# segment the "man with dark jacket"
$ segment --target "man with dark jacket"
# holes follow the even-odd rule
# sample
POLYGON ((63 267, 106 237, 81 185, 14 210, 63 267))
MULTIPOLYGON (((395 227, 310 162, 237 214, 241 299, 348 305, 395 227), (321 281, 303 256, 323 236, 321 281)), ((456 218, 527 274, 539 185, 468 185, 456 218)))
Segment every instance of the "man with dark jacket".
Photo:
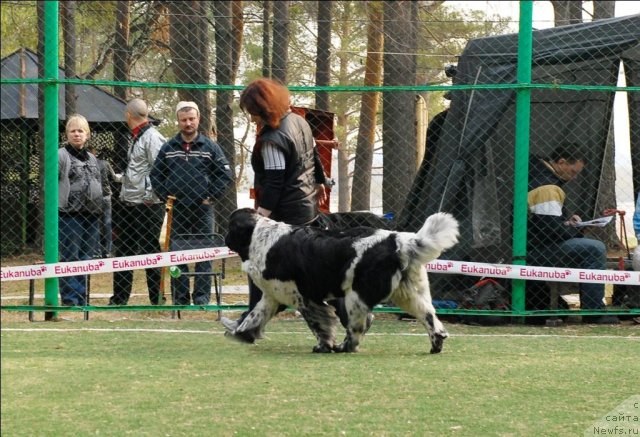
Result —
MULTIPOLYGON (((132 133, 132 139, 127 152, 127 166, 123 174, 116 174, 115 181, 121 183, 119 201, 115 203, 113 222, 116 235, 115 244, 115 252, 118 257, 160 252, 158 240, 164 215, 164 208, 161 201, 153 192, 149 176, 152 166, 165 139, 149 121, 147 104, 143 100, 136 98, 128 102, 125 109, 127 124, 132 133)), ((127 305, 131 293, 133 276, 133 270, 114 272, 113 283, 114 293, 109 302, 110 305, 127 305)), ((148 268, 145 273, 150 302, 154 305, 164 303, 164 297, 160 295, 160 268, 148 268)))
MULTIPOLYGON (((568 215, 564 206, 565 194, 563 185, 577 177, 587 163, 577 144, 565 144, 558 147, 548 159, 536 158, 531 161, 530 166, 528 201, 529 214, 528 227, 528 264, 542 266, 565 266, 575 268, 605 270, 606 266, 606 247, 601 241, 582 237, 584 236, 576 225, 582 220, 578 215, 568 215)), ((580 290, 581 310, 599 310, 604 308, 604 283, 579 283, 580 290)), ((618 322, 617 317, 605 316, 598 317, 584 316, 583 322, 609 324, 618 322)))
MULTIPOLYGON (((169 195, 175 196, 171 234, 171 242, 187 239, 206 239, 214 232, 213 223, 213 204, 229 187, 233 180, 229 164, 218 144, 198 132, 200 117, 198 106, 193 102, 181 101, 177 106, 176 111, 180 132, 162 146, 151 172, 151 183, 156 194, 162 199, 167 199, 169 195)), ((211 276, 207 274, 212 270, 211 260, 195 263, 195 270, 198 275, 194 278, 193 305, 209 305, 211 293, 211 276)), ((173 300, 175 305, 189 305, 191 300, 189 292, 189 278, 182 275, 171 280, 173 300)), ((189 273, 188 265, 179 265, 180 270, 184 273, 189 273)))

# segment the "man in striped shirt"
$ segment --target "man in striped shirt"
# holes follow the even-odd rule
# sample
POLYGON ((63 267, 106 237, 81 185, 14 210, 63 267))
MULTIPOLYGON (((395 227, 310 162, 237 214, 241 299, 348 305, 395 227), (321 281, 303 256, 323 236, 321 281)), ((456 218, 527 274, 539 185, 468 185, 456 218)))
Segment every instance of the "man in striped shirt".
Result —
MULTIPOLYGON (((527 241, 528 245, 528 264, 542 266, 563 266, 575 268, 605 270, 606 266, 606 247, 601 241, 583 237, 581 230, 575 226, 582 220, 579 216, 569 214, 564 205, 566 194, 563 188, 564 184, 576 178, 586 165, 586 161, 577 144, 563 144, 554 150, 548 159, 534 158, 530 163, 528 202, 529 213, 527 241)), ((604 308, 604 283, 579 283, 580 291, 581 310, 599 310, 604 308)), ((584 316, 582 322, 606 324, 619 323, 617 317, 607 316, 584 316)))

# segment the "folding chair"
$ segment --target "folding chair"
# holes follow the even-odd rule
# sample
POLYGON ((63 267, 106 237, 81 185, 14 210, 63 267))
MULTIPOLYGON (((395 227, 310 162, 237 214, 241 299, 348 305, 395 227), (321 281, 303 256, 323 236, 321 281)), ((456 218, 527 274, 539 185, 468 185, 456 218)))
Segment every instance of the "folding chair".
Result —
MULTIPOLYGON (((224 237, 216 232, 209 234, 184 234, 172 236, 170 247, 170 251, 177 251, 215 247, 221 247, 225 246, 224 237)), ((178 268, 170 268, 170 273, 172 277, 187 276, 198 276, 205 275, 213 277, 213 287, 217 306, 221 305, 222 282, 225 276, 225 259, 219 260, 220 266, 217 271, 215 267, 215 261, 213 261, 212 269, 211 273, 195 272, 182 273, 178 268)), ((173 319, 177 316, 180 320, 181 315, 179 310, 172 312, 173 319)), ((172 288, 172 301, 175 302, 175 296, 173 296, 173 286, 172 288)), ((221 316, 221 311, 218 309, 218 321, 221 316)))

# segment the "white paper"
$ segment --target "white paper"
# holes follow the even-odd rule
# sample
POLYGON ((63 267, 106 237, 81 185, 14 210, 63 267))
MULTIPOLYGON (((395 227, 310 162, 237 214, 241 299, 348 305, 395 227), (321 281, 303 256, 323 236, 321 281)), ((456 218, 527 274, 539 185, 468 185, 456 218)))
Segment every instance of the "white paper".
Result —
POLYGON ((574 224, 574 226, 579 228, 582 227, 592 226, 597 227, 603 227, 610 223, 613 218, 613 215, 609 216, 606 216, 598 218, 588 221, 584 221, 577 223, 574 224))

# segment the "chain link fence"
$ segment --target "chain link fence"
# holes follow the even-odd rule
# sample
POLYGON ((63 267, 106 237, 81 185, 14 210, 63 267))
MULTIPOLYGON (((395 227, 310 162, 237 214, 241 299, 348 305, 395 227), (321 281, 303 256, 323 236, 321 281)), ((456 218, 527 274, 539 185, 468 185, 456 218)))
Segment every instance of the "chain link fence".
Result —
MULTIPOLYGON (((149 168, 131 169, 139 127, 127 115, 127 103, 138 97, 148 105, 150 125, 167 141, 180 133, 175 106, 182 100, 197 103, 200 134, 216 142, 232 168, 233 184, 213 199, 213 216, 197 230, 206 237, 225 232, 228 215, 237 207, 252 206, 253 173, 250 162, 256 131, 250 117, 238 108, 239 93, 253 78, 272 77, 289 86, 293 109, 311 124, 326 174, 332 182, 329 201, 320 209, 347 219, 365 211, 382 218, 390 230, 416 231, 429 214, 442 210, 452 213, 461 222, 462 241, 442 259, 510 265, 519 263, 566 268, 631 269, 631 250, 637 243, 631 222, 640 182, 640 15, 612 18, 587 16, 565 23, 556 10, 556 27, 533 31, 530 82, 523 87, 519 63, 526 54, 519 43, 518 22, 510 17, 457 10, 443 2, 350 2, 244 1, 186 2, 160 1, 76 2, 59 2, 59 145, 68 144, 66 121, 75 113, 85 116, 92 132, 84 147, 94 151, 97 165, 108 164, 104 205, 112 204, 111 215, 81 210, 64 216, 89 218, 91 230, 96 221, 100 236, 82 256, 75 251, 68 260, 145 254, 164 250, 158 239, 163 217, 122 196, 122 175, 132 171, 145 182, 157 156, 148 156, 149 168), (577 214, 584 221, 609 216, 613 220, 604 227, 587 227, 575 233, 598 242, 596 253, 576 262, 576 252, 560 257, 562 237, 543 230, 532 239, 532 218, 536 213, 564 221, 577 214), (555 154, 562 144, 578 157, 555 154), (530 232, 527 245, 527 233, 521 233, 523 220, 530 232)), ((1 247, 2 267, 41 263, 48 222, 44 214, 45 197, 53 195, 43 181, 45 164, 42 107, 44 33, 53 31, 45 25, 42 2, 2 2, 1 247)), ((529 280, 522 310, 547 310, 567 307, 591 310, 616 309, 623 315, 638 307, 637 286, 598 283, 585 291, 582 285, 529 280)), ((479 276, 430 274, 435 301, 454 303, 454 315, 469 310, 511 311, 512 280, 498 279, 487 302, 477 297, 479 276)), ((114 299, 112 274, 92 277, 93 305, 163 303, 156 289, 158 281, 147 269, 120 280, 133 282, 132 301, 114 299)), ((3 295, 25 295, 25 281, 3 283, 3 295)), ((195 291, 191 300, 173 303, 210 304, 208 296, 197 302, 195 291)), ((210 282, 197 277, 192 280, 211 288, 210 282)), ((362 221, 344 219, 343 226, 362 221)), ((214 272, 224 267, 217 260, 214 272)))

